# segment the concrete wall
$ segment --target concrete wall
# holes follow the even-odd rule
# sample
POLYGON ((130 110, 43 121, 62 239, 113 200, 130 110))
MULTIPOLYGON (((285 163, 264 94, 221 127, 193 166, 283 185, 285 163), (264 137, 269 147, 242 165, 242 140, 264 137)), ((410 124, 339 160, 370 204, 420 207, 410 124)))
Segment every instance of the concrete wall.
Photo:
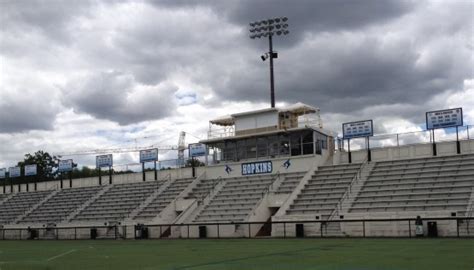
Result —
MULTIPOLYGON (((157 178, 160 180, 175 179, 192 177, 192 168, 181 168, 177 169, 157 171, 157 178)), ((139 182, 143 181, 143 176, 141 172, 140 173, 122 174, 112 175, 112 183, 119 184, 139 182)), ((72 188, 94 186, 99 185, 99 177, 91 177, 89 178, 80 178, 72 180, 72 188)), ((61 180, 56 180, 37 183, 37 191, 56 189, 60 188, 61 184, 61 180)), ((146 181, 154 181, 154 171, 146 171, 146 181)), ((109 185, 109 176, 105 174, 102 178, 102 185, 109 185)), ((69 179, 62 179, 64 189, 69 188, 69 179)), ((13 192, 19 192, 19 185, 13 184, 13 192)), ((29 183, 29 191, 34 191, 34 183, 29 183)), ((6 193, 11 193, 10 188, 10 183, 8 182, 6 189, 6 193)), ((26 192, 26 184, 21 184, 21 191, 26 192)), ((0 184, 0 193, 3 193, 3 186, 0 184)))
POLYGON ((239 162, 232 162, 224 163, 202 167, 197 168, 198 172, 198 175, 205 171, 207 179, 216 178, 227 178, 238 177, 242 176, 241 171, 241 164, 249 162, 271 160, 273 165, 273 175, 277 172, 283 173, 300 172, 309 170, 313 167, 315 163, 319 166, 325 164, 329 156, 328 150, 324 150, 322 155, 310 155, 289 157, 285 157, 269 159, 252 159, 239 162), (291 166, 288 168, 286 168, 282 165, 290 158, 291 166), (225 172, 226 165, 231 169, 230 173, 225 172))

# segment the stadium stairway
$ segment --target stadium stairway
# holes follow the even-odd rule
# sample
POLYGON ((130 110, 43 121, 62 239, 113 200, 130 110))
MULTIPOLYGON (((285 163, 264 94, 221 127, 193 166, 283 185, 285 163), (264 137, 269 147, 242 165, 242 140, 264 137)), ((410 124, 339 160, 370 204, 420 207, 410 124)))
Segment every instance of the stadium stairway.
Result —
POLYGON ((149 221, 153 219, 157 216, 173 201, 193 182, 194 178, 180 178, 182 179, 177 179, 172 182, 160 193, 152 198, 150 202, 145 206, 139 210, 137 215, 130 218, 132 219, 142 221, 149 221))
POLYGON ((284 174, 279 173, 270 175, 229 178, 224 180, 225 182, 219 192, 210 200, 208 204, 204 206, 194 220, 194 222, 233 222, 256 221, 266 221, 270 216, 267 205, 263 203, 268 194, 279 193, 279 194, 288 193, 288 189, 294 188, 299 182, 303 174, 299 172, 298 173, 284 174), (268 214, 256 214, 261 211, 268 212, 268 214))
POLYGON ((5 194, 0 194, 0 208, 2 204, 11 198, 14 194, 15 193, 9 193, 5 194))
POLYGON ((86 223, 90 224, 108 222, 120 222, 129 217, 130 213, 135 209, 166 181, 160 180, 162 181, 151 181, 122 184, 113 184, 112 187, 105 192, 76 215, 71 221, 73 222, 86 223))
MULTIPOLYGON (((317 167, 313 170, 308 171, 299 184, 278 211, 272 218, 272 221, 324 220, 328 220, 334 216, 337 210, 344 200, 351 192, 354 193, 357 188, 356 183, 361 180, 363 174, 370 170, 370 165, 363 163, 336 165, 326 165, 317 167)), ((322 227, 319 224, 305 224, 305 234, 309 236, 319 236, 321 233, 321 227, 326 236, 338 236, 342 235, 339 223, 327 222, 322 227)), ((274 225, 272 228, 272 236, 282 236, 285 230, 282 225, 274 225)), ((290 232, 285 232, 289 235, 296 233, 295 231, 290 232)))
POLYGON ((57 224, 64 220, 73 212, 101 190, 102 186, 93 186, 89 187, 84 187, 63 189, 51 194, 16 220, 16 223, 27 224, 33 224, 37 223, 46 224, 52 223, 57 224))
POLYGON ((65 218, 64 223, 68 223, 74 218, 83 210, 96 200, 111 188, 113 187, 113 184, 109 185, 106 185, 101 188, 98 192, 86 201, 81 205, 74 211, 72 212, 65 218))
POLYGON ((333 211, 327 220, 332 220, 337 219, 338 216, 346 214, 349 210, 352 204, 356 199, 359 192, 362 188, 369 176, 375 165, 375 162, 364 162, 360 168, 360 171, 356 175, 356 176, 351 183, 333 211))
POLYGON ((234 178, 225 179, 225 184, 219 192, 213 198, 206 207, 203 208, 194 221, 197 222, 240 222, 245 221, 245 219, 259 201, 264 195, 270 186, 275 180, 272 175, 267 175, 263 176, 242 177, 234 178))
POLYGON ((150 204, 159 196, 173 183, 174 179, 169 178, 145 200, 136 208, 130 213, 128 218, 126 220, 131 222, 131 221, 135 219, 138 214, 150 204))
POLYGON ((38 208, 50 199, 60 192, 61 191, 57 189, 55 190, 54 190, 31 207, 21 215, 16 218, 13 222, 13 223, 18 224, 18 223, 29 215, 36 211, 38 208))
POLYGON ((199 181, 183 199, 194 201, 187 210, 180 214, 180 216, 176 219, 174 223, 190 223, 195 220, 197 216, 211 201, 219 192, 223 187, 226 183, 226 180, 221 178, 211 178, 209 179, 204 176, 199 181))
POLYGON ((13 222, 21 215, 37 204, 47 196, 56 191, 55 188, 51 190, 40 191, 30 192, 21 192, 15 193, 7 198, 0 206, 0 224, 8 224, 13 222))
POLYGON ((289 208, 286 211, 287 215, 303 215, 310 214, 314 219, 314 216, 319 216, 321 220, 328 219, 352 183, 356 178, 361 169, 362 164, 344 164, 346 165, 322 166, 316 171, 289 208))

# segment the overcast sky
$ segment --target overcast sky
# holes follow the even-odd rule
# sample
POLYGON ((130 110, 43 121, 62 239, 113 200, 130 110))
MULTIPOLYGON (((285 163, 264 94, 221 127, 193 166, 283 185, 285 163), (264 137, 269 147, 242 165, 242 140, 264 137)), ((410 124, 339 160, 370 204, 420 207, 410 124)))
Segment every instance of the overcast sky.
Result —
MULTIPOLYGON (((377 133, 389 133, 423 129, 425 111, 463 106, 466 124, 474 124, 474 3, 468 0, 424 1, 354 0, 317 0, 169 1, 0 0, 0 168, 14 165, 27 153, 43 150, 56 154, 87 149, 157 145, 177 145, 180 130, 188 132, 187 143, 206 138, 209 119, 226 114, 269 107, 268 63, 261 60, 260 55, 269 49, 267 40, 250 40, 248 34, 249 22, 272 17, 288 16, 290 35, 274 38, 274 49, 280 53, 275 61, 276 101, 279 106, 300 101, 320 108, 325 127, 339 133, 341 123, 361 119, 374 119, 377 133)), ((116 163, 136 162, 136 154, 116 155, 116 163)), ((82 164, 94 164, 94 157, 73 157, 82 164)), ((160 159, 171 158, 172 153, 163 153, 160 159)))

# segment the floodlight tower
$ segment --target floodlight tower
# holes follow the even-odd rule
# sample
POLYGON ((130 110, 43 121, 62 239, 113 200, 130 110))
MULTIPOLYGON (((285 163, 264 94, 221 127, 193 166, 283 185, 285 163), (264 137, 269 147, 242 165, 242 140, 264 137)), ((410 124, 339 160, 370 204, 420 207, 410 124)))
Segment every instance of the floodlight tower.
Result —
POLYGON ((279 17, 250 23, 250 38, 253 39, 257 38, 268 37, 269 41, 269 51, 260 57, 264 61, 269 58, 270 60, 270 80, 271 102, 271 107, 274 108, 275 106, 274 82, 273 59, 278 57, 278 53, 273 51, 272 37, 275 35, 285 35, 289 34, 288 25, 287 23, 288 19, 287 17, 279 17))

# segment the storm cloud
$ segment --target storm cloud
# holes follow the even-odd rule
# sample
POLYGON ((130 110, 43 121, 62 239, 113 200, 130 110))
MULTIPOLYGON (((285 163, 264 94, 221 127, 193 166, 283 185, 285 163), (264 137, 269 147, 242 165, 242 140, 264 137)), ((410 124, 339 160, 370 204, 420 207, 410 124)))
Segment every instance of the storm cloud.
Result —
MULTIPOLYGON (((86 128, 91 132, 81 135, 98 148, 108 139, 114 141, 120 136, 106 137, 127 130, 127 137, 149 136, 154 131, 167 138, 185 128, 205 137, 206 121, 220 112, 226 114, 232 109, 258 109, 269 105, 269 66, 259 58, 269 49, 267 39, 249 39, 249 22, 273 17, 288 16, 290 35, 274 38, 274 48, 280 55, 275 61, 276 103, 303 102, 320 107, 328 128, 339 131, 341 122, 369 118, 376 119, 377 132, 391 132, 390 123, 399 126, 401 122, 408 129, 421 126, 425 110, 464 106, 467 120, 473 119, 471 107, 474 102, 471 98, 474 64, 473 7, 472 1, 377 1, 318 0, 200 1, 60 1, 7 0, 0 2, 0 136, 0 144, 11 145, 14 135, 35 138, 32 145, 55 148, 48 138, 54 136, 64 149, 69 143, 82 147, 88 145, 73 131, 86 128), (68 124, 67 141, 61 130, 68 124)), ((9 158, 0 157, 1 163, 32 150, 24 145, 18 145, 2 152, 9 158)))

